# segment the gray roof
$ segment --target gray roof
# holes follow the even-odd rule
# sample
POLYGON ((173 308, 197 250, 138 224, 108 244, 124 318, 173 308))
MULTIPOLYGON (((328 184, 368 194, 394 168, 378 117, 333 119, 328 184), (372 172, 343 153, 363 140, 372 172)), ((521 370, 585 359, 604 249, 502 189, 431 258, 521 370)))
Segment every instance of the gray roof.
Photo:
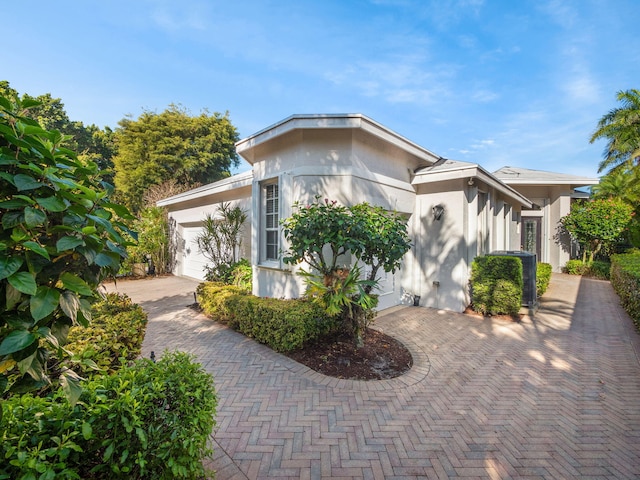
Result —
POLYGON ((574 187, 581 186, 594 185, 599 183, 599 179, 559 173, 515 167, 505 166, 494 172, 493 175, 505 183, 511 185, 573 185, 574 187))

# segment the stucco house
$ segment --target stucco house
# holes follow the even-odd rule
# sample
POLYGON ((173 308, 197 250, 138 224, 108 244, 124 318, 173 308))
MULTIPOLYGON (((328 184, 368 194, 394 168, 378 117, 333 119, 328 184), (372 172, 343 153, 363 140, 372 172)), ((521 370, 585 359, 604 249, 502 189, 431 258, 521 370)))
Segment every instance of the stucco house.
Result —
POLYGON ((317 195, 349 205, 365 201, 405 215, 413 246, 404 258, 401 270, 380 278, 379 309, 410 302, 418 295, 422 306, 461 311, 468 305, 468 282, 471 263, 475 256, 498 250, 520 250, 524 247, 538 254, 539 260, 551 263, 557 272, 569 258, 570 241, 555 234, 558 220, 568 212, 576 188, 597 183, 596 179, 507 167, 491 174, 478 164, 445 159, 361 114, 329 114, 325 115, 293 115, 236 143, 236 152, 252 166, 252 170, 157 202, 168 209, 177 242, 177 256, 174 274, 203 279, 205 260, 194 243, 205 214, 214 214, 220 202, 230 202, 250 212, 241 256, 252 260, 254 295, 291 298, 304 294, 304 284, 296 269, 282 262, 282 253, 287 247, 278 222, 291 215, 294 202, 312 202, 317 195))

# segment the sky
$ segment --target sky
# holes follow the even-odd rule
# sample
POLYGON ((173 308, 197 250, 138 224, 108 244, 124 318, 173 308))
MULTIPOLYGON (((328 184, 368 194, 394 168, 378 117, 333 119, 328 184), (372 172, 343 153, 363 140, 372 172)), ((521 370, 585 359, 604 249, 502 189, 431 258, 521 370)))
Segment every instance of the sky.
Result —
MULTIPOLYGON (((161 112, 170 104, 180 104, 191 112, 228 112, 242 139, 293 114, 336 113, 361 113, 444 158, 478 163, 490 172, 507 165, 597 178, 605 141, 588 142, 600 118, 617 105, 616 92, 640 87, 640 39, 637 33, 640 1, 632 0, 145 0, 70 1, 30 0, 2 3, 3 48, 0 52, 0 80, 8 80, 15 90, 35 96, 46 93, 61 99, 71 120, 115 128, 127 114, 136 118, 145 110, 161 112)), ((237 171, 249 169, 245 163, 237 171)))

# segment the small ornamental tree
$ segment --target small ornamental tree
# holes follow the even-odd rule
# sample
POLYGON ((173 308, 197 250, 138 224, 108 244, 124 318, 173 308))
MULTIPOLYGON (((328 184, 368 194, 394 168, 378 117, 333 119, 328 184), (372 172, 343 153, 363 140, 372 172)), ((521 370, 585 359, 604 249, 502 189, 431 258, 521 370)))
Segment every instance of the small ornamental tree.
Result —
POLYGON ((307 263, 313 271, 300 271, 306 277, 307 293, 324 307, 331 316, 343 315, 345 326, 352 334, 356 345, 362 346, 367 319, 372 317, 377 301, 371 293, 378 283, 377 273, 381 268, 386 272, 394 272, 400 265, 401 259, 410 247, 406 224, 400 214, 362 203, 349 208, 328 200, 320 201, 317 197, 315 202, 306 206, 299 203, 293 204, 297 211, 289 218, 283 221, 284 233, 289 243, 289 249, 283 261, 290 264, 307 263), (370 269, 365 279, 361 278, 361 268, 353 262, 354 259, 363 263, 370 269))
POLYGON ((133 235, 124 222, 132 218, 127 209, 108 200, 113 187, 101 181, 100 170, 92 161, 80 161, 74 152, 63 147, 67 138, 57 131, 47 131, 26 115, 27 109, 39 105, 32 100, 0 96, 0 397, 45 387, 58 378, 72 404, 79 397, 78 377, 60 361, 66 354, 63 349, 70 326, 78 324, 85 325, 90 321, 90 307, 96 296, 96 288, 106 276, 116 274, 126 253, 125 235, 133 235))
POLYGON ((210 262, 206 267, 206 278, 210 281, 224 281, 229 274, 231 267, 239 261, 244 229, 248 217, 247 212, 238 206, 232 207, 230 203, 224 202, 218 205, 216 215, 207 214, 203 222, 202 232, 196 238, 198 249, 210 262))
POLYGON ((592 263, 596 255, 602 251, 608 253, 619 239, 624 231, 628 226, 634 214, 632 207, 619 199, 611 198, 607 199, 598 199, 591 201, 576 202, 572 205, 570 213, 560 220, 561 225, 577 240, 583 250, 582 263, 592 263))

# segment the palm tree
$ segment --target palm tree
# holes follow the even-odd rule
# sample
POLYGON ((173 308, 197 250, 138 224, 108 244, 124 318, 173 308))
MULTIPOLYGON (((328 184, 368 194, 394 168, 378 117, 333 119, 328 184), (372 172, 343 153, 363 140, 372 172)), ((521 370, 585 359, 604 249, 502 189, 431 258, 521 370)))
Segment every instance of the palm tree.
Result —
POLYGON ((599 165, 599 172, 609 169, 608 171, 634 169, 640 165, 640 90, 630 89, 631 90, 617 92, 617 100, 622 103, 622 107, 614 108, 601 118, 598 124, 598 128, 593 134, 590 140, 591 144, 599 138, 607 138, 608 142, 604 152, 604 159, 599 165))
POLYGON ((613 170, 606 175, 600 178, 600 183, 591 188, 593 198, 601 199, 604 198, 620 198, 626 203, 636 207, 640 201, 640 169, 623 169, 619 168, 613 170))

